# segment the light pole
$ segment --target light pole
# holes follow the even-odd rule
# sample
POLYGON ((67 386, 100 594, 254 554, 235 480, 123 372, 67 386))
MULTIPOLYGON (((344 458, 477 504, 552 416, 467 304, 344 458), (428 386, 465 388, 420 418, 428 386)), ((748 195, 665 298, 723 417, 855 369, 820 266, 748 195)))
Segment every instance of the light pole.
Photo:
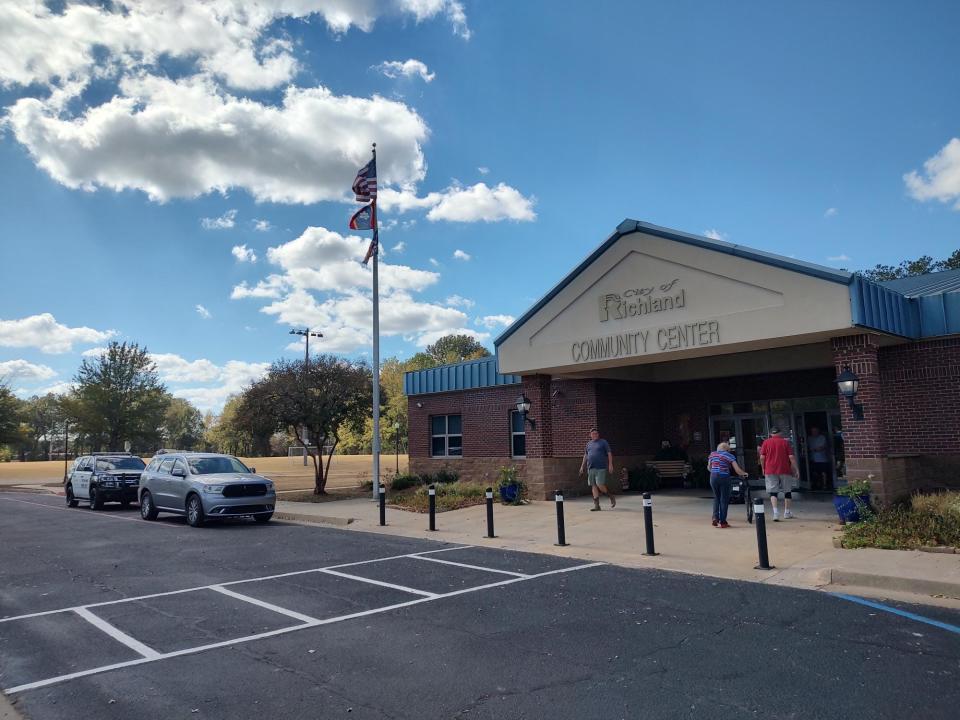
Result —
POLYGON ((396 474, 399 475, 399 455, 400 425, 399 421, 394 423, 395 437, 396 461, 396 474))
MULTIPOLYGON (((309 370, 309 340, 311 336, 319 338, 323 337, 322 332, 313 332, 309 327, 304 329, 291 329, 289 334, 305 337, 305 378, 309 370)), ((304 444, 303 461, 303 465, 307 467, 308 450, 309 438, 308 440, 306 428, 303 428, 304 444)))
POLYGON ((66 485, 68 473, 67 471, 68 465, 68 433, 69 423, 66 419, 64 422, 64 476, 63 480, 65 485, 66 485))

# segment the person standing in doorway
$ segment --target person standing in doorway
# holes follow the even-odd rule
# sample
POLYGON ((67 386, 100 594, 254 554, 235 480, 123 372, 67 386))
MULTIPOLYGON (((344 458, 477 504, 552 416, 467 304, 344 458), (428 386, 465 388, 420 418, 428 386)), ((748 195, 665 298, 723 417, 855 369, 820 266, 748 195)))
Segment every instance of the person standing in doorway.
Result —
POLYGON ((765 485, 770 497, 774 521, 779 521, 779 515, 777 501, 778 495, 782 495, 784 502, 784 519, 793 518, 791 509, 793 480, 799 477, 799 469, 791 443, 781 436, 781 431, 773 426, 770 431, 770 435, 762 444, 760 450, 760 461, 765 477, 765 485))
POLYGON ((811 485, 813 490, 827 490, 832 489, 832 471, 829 458, 828 441, 826 436, 821 434, 818 426, 812 426, 807 441, 807 447, 809 456, 811 472, 811 485))
POLYGON ((710 484, 714 494, 712 523, 713 527, 728 528, 727 517, 731 487, 731 471, 743 478, 747 477, 747 473, 739 466, 734 455, 730 451, 730 444, 721 441, 716 450, 708 456, 708 469, 710 473, 710 484))
POLYGON ((586 471, 588 487, 590 487, 594 502, 594 506, 591 511, 600 511, 600 493, 609 496, 611 509, 617 505, 614 495, 607 488, 608 477, 613 474, 613 456, 609 445, 606 440, 601 438, 597 428, 590 428, 590 440, 586 446, 580 470, 581 477, 586 471))

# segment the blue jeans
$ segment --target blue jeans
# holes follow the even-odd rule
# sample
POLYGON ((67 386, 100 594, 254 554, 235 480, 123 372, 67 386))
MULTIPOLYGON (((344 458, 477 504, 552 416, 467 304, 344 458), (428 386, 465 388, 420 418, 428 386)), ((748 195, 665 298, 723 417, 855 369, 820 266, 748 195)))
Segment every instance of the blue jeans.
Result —
POLYGON ((710 484, 713 491, 714 498, 713 503, 713 518, 721 522, 726 522, 728 510, 731 487, 731 477, 727 475, 720 475, 712 473, 710 477, 710 484))

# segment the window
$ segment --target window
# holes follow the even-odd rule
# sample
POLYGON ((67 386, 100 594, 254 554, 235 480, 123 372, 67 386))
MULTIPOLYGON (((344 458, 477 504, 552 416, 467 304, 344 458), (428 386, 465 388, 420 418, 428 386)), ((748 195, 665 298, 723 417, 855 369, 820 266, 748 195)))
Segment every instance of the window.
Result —
POLYGON ((184 478, 187 474, 187 469, 185 464, 182 459, 177 459, 174 464, 173 469, 170 471, 176 470, 180 470, 183 474, 184 478))
POLYGON ((526 453, 525 440, 525 424, 523 415, 515 410, 510 411, 511 435, 511 453, 514 458, 525 457, 526 453))
POLYGON ((103 471, 120 470, 143 470, 145 466, 141 458, 132 456, 130 457, 98 457, 96 461, 97 470, 103 471))
POLYGON ((227 473, 247 473, 251 472, 245 465, 235 458, 226 456, 191 458, 188 460, 191 472, 196 475, 227 473))
POLYGON ((169 474, 174 462, 174 458, 169 458, 162 461, 158 471, 158 473, 169 474))
POLYGON ((444 415, 442 416, 432 416, 431 421, 431 455, 435 457, 454 456, 462 456, 462 415, 444 415))

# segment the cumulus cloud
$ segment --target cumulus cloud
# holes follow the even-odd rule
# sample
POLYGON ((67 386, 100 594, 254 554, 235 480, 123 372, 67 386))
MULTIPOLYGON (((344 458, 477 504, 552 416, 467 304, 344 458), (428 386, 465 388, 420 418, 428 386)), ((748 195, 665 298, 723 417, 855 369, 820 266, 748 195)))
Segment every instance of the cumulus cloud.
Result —
POLYGON ((58 354, 73 351, 73 344, 89 344, 106 342, 117 333, 113 330, 102 331, 87 327, 78 327, 72 328, 57 322, 51 313, 43 313, 16 320, 0 320, 0 346, 11 347, 34 347, 45 353, 58 354))
POLYGON ((172 395, 187 399, 203 411, 221 409, 229 396, 240 392, 251 383, 263 377, 269 369, 269 363, 260 363, 231 360, 223 365, 218 365, 205 358, 188 360, 179 355, 167 353, 150 355, 156 365, 160 379, 171 387, 172 395))
POLYGON ((481 175, 485 176, 490 173, 490 169, 489 168, 484 166, 481 166, 477 168, 478 171, 481 175))
POLYGON ((159 377, 164 382, 176 383, 197 382, 205 382, 220 378, 220 368, 208 360, 200 359, 190 362, 178 355, 169 353, 163 354, 154 353, 149 356, 156 366, 159 377))
POLYGON ((242 245, 234 246, 231 251, 231 253, 238 262, 245 263, 256 263, 258 258, 254 251, 244 244, 242 245))
POLYGON ((195 310, 199 316, 203 319, 207 320, 212 318, 210 311, 201 304, 197 304, 195 307, 195 310))
POLYGON ((404 241, 400 241, 394 245, 391 249, 391 251, 399 254, 404 252, 406 248, 406 245, 404 241))
POLYGON ((215 218, 201 218, 201 224, 204 229, 211 230, 232 229, 235 225, 235 221, 238 210, 232 209, 227 211, 219 217, 215 218))
POLYGON ((724 241, 727 239, 727 235, 723 233, 716 229, 708 229, 703 232, 704 236, 715 240, 724 241))
POLYGON ((477 324, 489 329, 493 329, 499 327, 506 327, 513 323, 515 320, 514 316, 503 314, 498 314, 494 315, 487 315, 476 319, 477 324))
POLYGON ((960 210, 960 138, 953 138, 936 154, 924 162, 922 172, 912 171, 903 176, 909 195, 920 201, 936 200, 945 203, 953 203, 953 209, 960 210))
POLYGON ((98 347, 90 348, 82 352, 80 356, 87 358, 98 358, 109 350, 104 346, 100 346, 98 347))
POLYGON ((271 223, 267 220, 263 219, 254 219, 253 222, 254 230, 261 232, 266 232, 271 231, 272 227, 271 223))
POLYGON ((376 70, 388 78, 403 78, 410 79, 416 77, 420 77, 424 82, 429 83, 435 78, 435 73, 430 73, 426 64, 419 60, 413 59, 409 59, 405 61, 386 61, 372 67, 376 70))
POLYGON ((453 254, 454 259, 466 262, 472 259, 471 255, 460 249, 456 249, 453 254))
POLYGON ((35 364, 22 359, 16 359, 14 360, 0 362, 0 380, 7 381, 38 381, 47 380, 56 376, 58 373, 48 366, 40 364, 35 364))
POLYGON ((840 262, 848 262, 853 259, 845 253, 840 253, 842 254, 827 257, 828 261, 833 263, 840 262))
POLYGON ((43 396, 49 394, 60 395, 69 393, 76 388, 76 384, 69 381, 62 381, 27 392, 21 392, 22 395, 34 395, 43 396))
POLYGON ((441 192, 432 192, 420 198, 413 187, 406 187, 399 190, 386 189, 379 194, 378 205, 382 210, 404 212, 416 209, 428 209, 427 218, 432 221, 471 222, 494 222, 506 220, 521 221, 531 221, 537 219, 533 207, 536 199, 523 196, 518 190, 503 183, 490 187, 482 182, 469 187, 453 186, 441 192))
POLYGON ((446 298, 445 303, 451 306, 458 307, 470 308, 474 307, 475 303, 473 300, 455 294, 446 298))

